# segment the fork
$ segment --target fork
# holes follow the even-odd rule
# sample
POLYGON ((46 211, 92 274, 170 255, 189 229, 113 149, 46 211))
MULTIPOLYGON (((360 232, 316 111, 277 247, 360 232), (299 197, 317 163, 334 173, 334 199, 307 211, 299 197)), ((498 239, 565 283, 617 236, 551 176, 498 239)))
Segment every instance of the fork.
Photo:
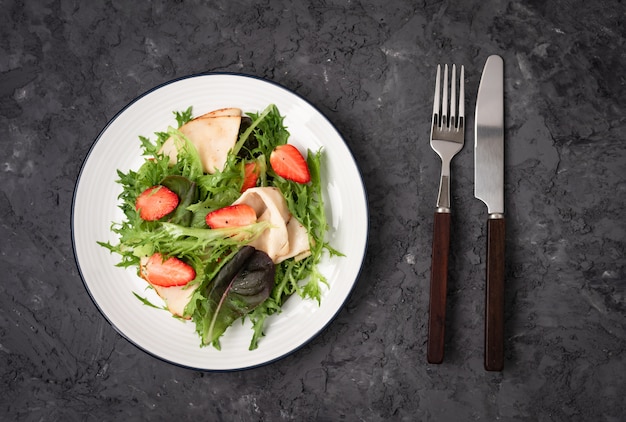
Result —
POLYGON ((450 202, 450 163, 453 157, 462 149, 464 142, 465 116, 464 111, 464 66, 460 67, 458 113, 457 115, 456 65, 452 64, 452 72, 450 84, 450 102, 448 96, 448 64, 444 66, 443 85, 443 94, 441 99, 441 65, 437 65, 430 144, 432 148, 441 158, 442 165, 436 211, 434 215, 430 289, 430 300, 427 357, 429 363, 440 364, 443 360, 444 354, 446 303, 448 272, 448 259, 450 244, 451 209, 450 202))

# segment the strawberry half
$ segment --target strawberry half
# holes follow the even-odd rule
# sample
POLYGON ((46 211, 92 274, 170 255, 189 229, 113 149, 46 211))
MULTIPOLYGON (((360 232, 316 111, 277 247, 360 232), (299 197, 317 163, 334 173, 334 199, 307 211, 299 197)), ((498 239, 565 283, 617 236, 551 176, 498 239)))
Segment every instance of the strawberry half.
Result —
POLYGON ((276 147, 270 155, 270 165, 276 174, 286 179, 299 183, 308 183, 310 180, 310 174, 307 163, 303 156, 296 147, 290 144, 284 144, 276 147))
POLYGON ((236 227, 249 225, 255 223, 257 219, 256 212, 251 206, 244 204, 237 204, 218 209, 207 214, 206 219, 206 224, 213 229, 231 227, 236 227))
POLYGON ((257 166, 255 162, 245 163, 244 170, 244 180, 240 192, 242 193, 248 189, 256 186, 257 181, 259 172, 258 174, 257 166))
POLYGON ((135 207, 139 212, 141 219, 148 221, 155 221, 160 219, 175 210, 179 203, 179 196, 165 186, 158 185, 147 189, 138 196, 135 203, 135 207))
POLYGON ((171 257, 166 259, 159 253, 155 253, 140 266, 140 273, 142 277, 151 284, 163 287, 184 286, 194 279, 196 275, 194 268, 176 257, 171 257))

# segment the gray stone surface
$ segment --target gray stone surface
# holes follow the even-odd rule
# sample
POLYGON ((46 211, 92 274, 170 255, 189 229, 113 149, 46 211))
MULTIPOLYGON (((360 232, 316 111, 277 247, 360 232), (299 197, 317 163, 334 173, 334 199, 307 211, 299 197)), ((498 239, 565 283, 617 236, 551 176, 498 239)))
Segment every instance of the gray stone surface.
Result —
POLYGON ((164 420, 282 421, 493 420, 516 421, 624 421, 626 338, 626 161, 625 4, 621 1, 464 1, 454 6, 433 1, 266 1, 253 3, 241 1, 4 1, 0 8, 0 248, 0 420, 41 421, 164 420), (81 281, 73 255, 70 224, 73 190, 83 159, 100 130, 129 101, 154 86, 180 76, 209 71, 236 71, 273 80, 306 97, 338 127, 355 156, 367 187, 371 219, 369 247, 355 291, 330 327, 298 352, 267 366, 235 373, 202 373, 165 363, 137 349, 111 328, 91 301, 81 281), (446 359, 439 367, 425 363, 431 233, 439 163, 428 142, 434 72, 437 63, 465 64, 470 129, 482 64, 489 54, 500 54, 505 60, 507 255, 505 370, 499 374, 482 370, 486 207, 473 197, 473 130, 468 130, 466 146, 453 162, 453 234, 446 359))

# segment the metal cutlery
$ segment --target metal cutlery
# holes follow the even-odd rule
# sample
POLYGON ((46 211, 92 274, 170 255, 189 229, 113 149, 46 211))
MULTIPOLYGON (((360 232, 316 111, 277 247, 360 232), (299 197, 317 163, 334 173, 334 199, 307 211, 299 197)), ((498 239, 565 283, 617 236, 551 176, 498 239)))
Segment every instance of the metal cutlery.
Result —
POLYGON ((452 65, 450 84, 448 78, 448 66, 446 63, 443 74, 443 86, 441 86, 441 65, 437 65, 430 143, 433 150, 440 156, 442 162, 438 196, 434 217, 431 272, 427 358, 428 362, 437 364, 443 361, 444 353, 446 304, 448 273, 448 258, 450 246, 451 205, 450 196, 450 163, 453 157, 462 149, 464 142, 465 123, 464 66, 460 66, 458 109, 457 108, 457 94, 456 65, 452 65))
POLYGON ((504 184, 504 113, 503 62, 501 57, 492 54, 487 60, 481 78, 477 99, 475 115, 475 197, 483 201, 488 207, 487 236, 486 285, 485 322, 485 340, 484 363, 485 369, 491 371, 499 371, 503 369, 504 329, 504 292, 505 256, 504 184))

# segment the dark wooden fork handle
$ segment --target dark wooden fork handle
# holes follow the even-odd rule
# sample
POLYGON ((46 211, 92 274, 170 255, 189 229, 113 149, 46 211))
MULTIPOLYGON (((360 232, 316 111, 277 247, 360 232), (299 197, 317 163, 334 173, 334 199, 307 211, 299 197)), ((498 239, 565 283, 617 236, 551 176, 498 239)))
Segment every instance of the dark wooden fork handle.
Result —
POLYGON ((503 370, 504 352, 504 289, 505 267, 505 218, 489 218, 487 232, 486 294, 485 315, 485 340, 484 363, 485 369, 489 371, 499 371, 503 370))
POLYGON ((446 305, 448 270, 448 260, 450 245, 450 234, 451 216, 449 212, 436 212, 434 216, 431 271, 429 317, 428 334, 427 357, 428 362, 434 364, 438 364, 442 363, 444 355, 445 331, 446 305))

